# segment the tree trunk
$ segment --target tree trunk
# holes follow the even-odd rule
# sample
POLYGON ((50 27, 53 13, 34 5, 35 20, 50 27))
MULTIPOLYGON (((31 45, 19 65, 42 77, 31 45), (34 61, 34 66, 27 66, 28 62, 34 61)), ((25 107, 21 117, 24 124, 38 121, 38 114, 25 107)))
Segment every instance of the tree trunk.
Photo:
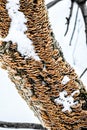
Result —
MULTIPOLYGON (((23 12, 27 20, 26 24, 28 29, 25 33, 28 38, 32 40, 34 48, 35 48, 35 54, 37 54, 40 60, 36 60, 36 59, 32 57, 26 58, 19 53, 17 44, 12 42, 13 41, 6 41, 2 39, 6 37, 9 31, 9 27, 11 22, 11 19, 8 14, 6 8, 6 0, 4 3, 4 0, 0 0, 0 19, 1 17, 0 24, 0 34, 2 38, 1 38, 0 47, 0 61, 2 65, 2 68, 8 70, 9 77, 15 85, 18 91, 22 98, 26 101, 29 106, 34 112, 41 122, 43 126, 50 130, 82 130, 87 129, 87 93, 84 86, 78 77, 74 70, 66 61, 63 56, 63 54, 53 34, 48 18, 48 13, 46 8, 44 4, 44 0, 20 0, 20 12, 23 12)), ((22 45, 22 40, 21 43, 22 45)))

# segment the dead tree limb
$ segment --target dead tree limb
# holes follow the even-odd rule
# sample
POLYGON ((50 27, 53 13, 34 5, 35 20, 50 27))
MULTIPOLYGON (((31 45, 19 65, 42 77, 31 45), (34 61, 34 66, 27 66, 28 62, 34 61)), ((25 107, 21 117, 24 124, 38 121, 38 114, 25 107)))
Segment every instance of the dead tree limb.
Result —
POLYGON ((79 6, 78 5, 77 10, 75 20, 74 26, 71 37, 69 44, 71 47, 71 45, 75 31, 77 22, 78 14, 79 10, 79 6))
POLYGON ((84 4, 80 6, 82 13, 85 25, 85 29, 86 41, 86 45, 87 43, 87 8, 86 1, 84 4))
POLYGON ((67 26, 66 31, 64 35, 65 37, 69 29, 70 22, 72 15, 73 10, 74 2, 71 2, 70 13, 69 12, 69 17, 66 17, 67 22, 66 23, 67 26))
POLYGON ((14 122, 10 122, 0 121, 0 128, 14 128, 19 129, 19 128, 32 129, 44 130, 48 130, 46 128, 42 128, 44 127, 40 124, 28 123, 24 123, 14 122))
POLYGON ((85 73, 87 71, 87 67, 82 73, 80 76, 81 79, 82 77, 85 73))
POLYGON ((59 2, 63 0, 54 0, 50 2, 46 5, 47 7, 47 9, 49 9, 55 5, 59 2))
POLYGON ((84 21, 85 27, 86 40, 86 45, 87 43, 87 3, 86 5, 87 0, 75 0, 80 8, 81 10, 84 21))

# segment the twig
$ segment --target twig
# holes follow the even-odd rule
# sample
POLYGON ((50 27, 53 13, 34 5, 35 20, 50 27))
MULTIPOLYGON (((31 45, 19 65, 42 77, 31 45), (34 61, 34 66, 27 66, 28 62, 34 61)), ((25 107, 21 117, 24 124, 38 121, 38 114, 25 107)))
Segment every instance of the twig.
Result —
POLYGON ((81 31, 82 26, 81 24, 78 28, 77 33, 78 31, 78 33, 74 46, 72 54, 73 62, 74 66, 75 64, 75 54, 77 47, 79 36, 80 31, 81 31))
POLYGON ((81 11, 83 16, 85 27, 86 40, 86 46, 87 44, 87 9, 86 0, 84 0, 83 3, 80 4, 81 11))
POLYGON ((8 122, 0 121, 0 127, 3 128, 16 128, 17 129, 22 128, 33 129, 46 130, 47 130, 47 129, 43 127, 43 126, 39 124, 29 123, 20 123, 12 122, 8 122))
POLYGON ((47 9, 49 9, 56 4, 61 1, 63 0, 55 0, 50 2, 47 4, 47 9))
POLYGON ((87 71, 87 67, 80 76, 81 79, 82 77, 85 73, 87 71))
POLYGON ((66 31, 64 35, 65 37, 69 29, 70 22, 72 15, 74 2, 71 2, 70 12, 69 17, 66 17, 67 23, 66 21, 67 26, 66 31))
POLYGON ((79 6, 78 6, 76 14, 75 22, 73 30, 70 41, 69 45, 71 46, 71 43, 75 32, 77 21, 79 9, 79 6))

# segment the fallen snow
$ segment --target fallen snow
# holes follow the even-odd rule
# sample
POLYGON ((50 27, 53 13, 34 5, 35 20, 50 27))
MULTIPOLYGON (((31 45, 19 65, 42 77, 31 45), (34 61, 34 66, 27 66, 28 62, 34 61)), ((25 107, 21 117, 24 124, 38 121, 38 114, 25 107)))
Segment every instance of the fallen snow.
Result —
POLYGON ((64 77, 61 83, 64 85, 68 83, 70 80, 71 79, 67 76, 64 76, 64 77))
POLYGON ((71 106, 73 106, 79 103, 77 102, 79 101, 74 101, 74 100, 73 96, 77 93, 79 93, 79 90, 74 91, 73 94, 72 92, 70 96, 67 96, 67 92, 65 91, 60 92, 59 97, 54 100, 57 105, 59 104, 63 105, 64 108, 61 110, 64 112, 68 110, 70 113, 72 111, 71 106))
POLYGON ((27 58, 31 57, 35 59, 36 60, 40 60, 39 56, 35 53, 34 47, 31 40, 27 37, 25 33, 27 30, 27 26, 25 24, 27 21, 24 14, 22 14, 24 13, 19 11, 20 7, 20 3, 19 0, 13 0, 15 1, 11 0, 7 0, 6 8, 8 11, 9 17, 11 18, 11 22, 8 35, 6 36, 7 37, 2 40, 5 41, 12 41, 13 43, 17 43, 18 47, 18 51, 23 55, 21 56, 25 56, 25 58, 27 58))

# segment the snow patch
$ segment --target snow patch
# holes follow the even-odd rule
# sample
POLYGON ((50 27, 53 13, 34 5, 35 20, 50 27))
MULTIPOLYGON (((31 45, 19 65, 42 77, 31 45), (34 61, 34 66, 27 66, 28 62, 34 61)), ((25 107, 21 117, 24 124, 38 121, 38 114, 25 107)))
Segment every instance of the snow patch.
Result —
POLYGON ((64 77, 61 83, 64 85, 68 83, 70 80, 71 79, 67 76, 64 76, 64 77))
POLYGON ((74 100, 73 96, 77 93, 79 93, 79 90, 77 90, 72 93, 70 94, 72 95, 67 96, 67 92, 65 91, 60 92, 59 97, 54 100, 57 105, 59 104, 63 105, 64 108, 61 110, 64 112, 68 110, 70 113, 72 111, 71 106, 74 106, 78 104, 78 101, 74 101, 74 100))
POLYGON ((45 81, 42 81, 42 85, 46 85, 45 81))
POLYGON ((87 5, 87 0, 86 2, 86 7, 87 5))
POLYGON ((8 41, 6 42, 11 41, 14 43, 17 43, 18 47, 18 51, 20 52, 23 57, 24 55, 26 59, 27 58, 31 57, 35 59, 36 60, 40 60, 39 56, 35 53, 34 46, 32 45, 32 41, 27 37, 25 33, 27 30, 27 26, 25 24, 27 21, 24 14, 22 13, 24 12, 19 11, 20 7, 20 0, 7 0, 6 8, 8 11, 9 17, 11 18, 11 22, 8 35, 6 36, 7 37, 2 40, 4 41, 8 41))
POLYGON ((0 41, 3 41, 3 38, 0 37, 0 41))

